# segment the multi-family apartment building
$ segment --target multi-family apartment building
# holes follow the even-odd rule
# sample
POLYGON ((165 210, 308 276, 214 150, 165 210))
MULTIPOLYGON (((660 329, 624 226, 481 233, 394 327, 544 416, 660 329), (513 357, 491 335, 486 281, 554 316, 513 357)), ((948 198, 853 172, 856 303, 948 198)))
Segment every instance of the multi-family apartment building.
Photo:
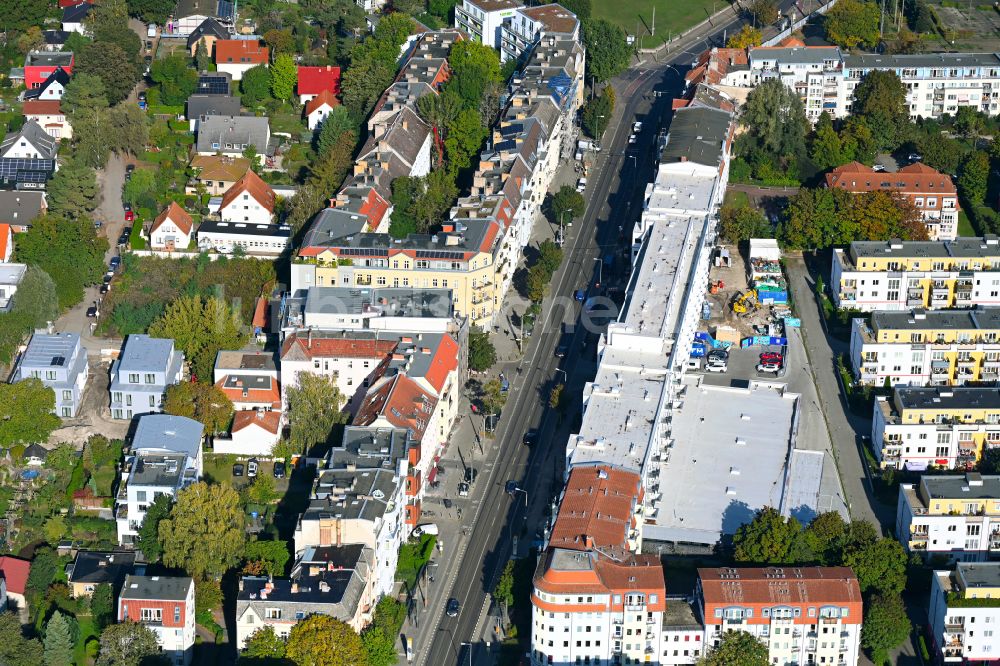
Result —
POLYGON ((525 6, 518 0, 463 0, 463 2, 455 6, 454 26, 469 35, 471 39, 487 45, 495 49, 500 49, 501 43, 501 29, 504 22, 514 17, 516 10, 525 6))
POLYGON ((173 339, 153 338, 144 334, 133 334, 127 338, 118 359, 112 363, 109 392, 111 397, 110 405, 112 418, 130 420, 136 415, 162 412, 167 387, 180 382, 182 378, 184 358, 183 352, 175 348, 173 339))
POLYGON ((748 49, 745 57, 734 57, 722 52, 732 49, 718 49, 714 57, 703 57, 688 79, 690 83, 704 82, 725 88, 751 88, 765 78, 777 78, 798 93, 804 104, 808 118, 814 120, 824 111, 837 119, 850 114, 854 90, 870 71, 892 71, 898 75, 907 91, 906 104, 911 118, 936 118, 946 114, 954 115, 960 107, 967 106, 990 115, 996 115, 1000 108, 1000 56, 992 53, 875 54, 854 53, 847 54, 834 47, 806 47, 800 42, 786 40, 786 47, 757 47, 748 49), (707 66, 710 60, 723 61, 720 66, 707 66))
POLYGON ((592 549, 621 549, 636 553, 641 550, 642 502, 642 490, 639 475, 633 472, 608 466, 576 467, 571 471, 559 501, 559 511, 553 518, 554 522, 547 535, 549 547, 583 550, 592 549))
POLYGON ((915 552, 927 557, 943 555, 961 561, 982 561, 1000 553, 1000 476, 969 472, 964 475, 922 475, 919 484, 906 483, 900 484, 896 523, 896 534, 908 552, 915 552))
POLYGON ((852 570, 846 567, 769 567, 765 568, 734 568, 700 569, 695 596, 700 615, 705 624, 705 644, 707 650, 718 644, 724 631, 743 630, 767 644, 770 662, 777 664, 828 664, 851 666, 858 663, 862 620, 862 597, 858 582, 852 570))
POLYGON ((140 417, 130 449, 122 466, 118 494, 115 499, 115 513, 119 545, 133 545, 148 508, 159 495, 175 496, 181 490, 198 481, 202 477, 203 465, 202 446, 203 426, 200 422, 184 417, 160 414, 147 414, 140 417))
POLYGON ((892 467, 897 469, 922 470, 930 466, 948 468, 971 469, 987 447, 1000 446, 1000 391, 995 387, 912 387, 898 386, 891 397, 880 396, 876 398, 872 423, 871 439, 873 452, 883 468, 892 467))
POLYGON ((577 16, 556 2, 552 4, 517 8, 512 16, 501 23, 499 44, 501 63, 511 59, 519 59, 538 44, 543 36, 555 36, 579 41, 580 22, 577 16))
POLYGON ((902 384, 912 386, 939 385, 959 385, 974 381, 996 381, 1000 367, 1000 308, 978 308, 973 309, 928 311, 914 310, 908 312, 878 311, 872 313, 870 324, 861 319, 853 319, 850 350, 851 364, 855 376, 860 383, 875 386, 902 384))
POLYGON ((842 190, 853 193, 884 191, 902 196, 918 210, 925 224, 928 239, 932 241, 954 240, 957 235, 959 208, 957 189, 951 177, 919 162, 905 166, 894 172, 877 172, 872 168, 857 162, 852 162, 835 168, 825 175, 827 188, 842 190))
POLYGON ((994 663, 1000 647, 996 633, 1000 624, 1000 563, 958 563, 954 571, 942 570, 935 571, 931 579, 930 601, 928 614, 932 638, 932 649, 944 663, 994 663))
POLYGON ((982 237, 962 237, 947 241, 854 241, 846 250, 837 248, 833 252, 830 289, 835 304, 840 308, 865 311, 888 310, 963 308, 1000 305, 1000 238, 990 234, 982 237))
POLYGON ((55 397, 54 414, 66 418, 77 416, 88 377, 87 349, 82 347, 80 335, 73 333, 55 333, 50 331, 40 330, 34 333, 25 350, 20 357, 11 379, 12 383, 31 378, 37 379, 53 390, 55 397))
POLYGON ((116 615, 118 622, 135 622, 143 625, 155 634, 161 653, 175 666, 187 666, 192 663, 195 638, 195 584, 191 577, 176 577, 128 575, 118 598, 116 615))

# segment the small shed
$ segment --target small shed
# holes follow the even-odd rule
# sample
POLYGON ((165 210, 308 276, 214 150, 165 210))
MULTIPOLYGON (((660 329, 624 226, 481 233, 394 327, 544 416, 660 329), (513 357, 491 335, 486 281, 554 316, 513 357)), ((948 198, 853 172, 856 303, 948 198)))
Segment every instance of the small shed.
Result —
POLYGON ((24 452, 24 461, 26 465, 36 467, 43 467, 48 454, 48 450, 36 443, 27 447, 24 452))

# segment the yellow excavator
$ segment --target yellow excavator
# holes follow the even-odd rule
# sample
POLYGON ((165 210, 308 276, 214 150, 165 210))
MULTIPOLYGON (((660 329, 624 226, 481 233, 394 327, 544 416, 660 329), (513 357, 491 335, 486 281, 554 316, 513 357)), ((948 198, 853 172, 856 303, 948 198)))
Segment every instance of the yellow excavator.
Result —
POLYGON ((758 295, 756 290, 751 289, 739 296, 733 304, 732 309, 735 313, 742 314, 747 312, 751 307, 755 309, 759 307, 758 295))

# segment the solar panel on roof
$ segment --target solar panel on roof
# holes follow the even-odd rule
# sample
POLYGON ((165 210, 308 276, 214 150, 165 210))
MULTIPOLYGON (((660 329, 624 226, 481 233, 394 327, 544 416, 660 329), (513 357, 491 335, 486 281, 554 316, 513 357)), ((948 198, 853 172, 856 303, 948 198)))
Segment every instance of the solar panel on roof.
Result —
POLYGON ((516 141, 512 140, 509 140, 500 142, 495 145, 495 150, 499 151, 503 151, 512 150, 516 149, 517 145, 516 141))
POLYGON ((200 76, 198 82, 198 92, 204 94, 208 94, 229 95, 229 83, 226 77, 214 76, 200 76))
POLYGON ((234 3, 228 0, 219 0, 218 4, 217 15, 219 18, 232 19, 234 12, 234 3))

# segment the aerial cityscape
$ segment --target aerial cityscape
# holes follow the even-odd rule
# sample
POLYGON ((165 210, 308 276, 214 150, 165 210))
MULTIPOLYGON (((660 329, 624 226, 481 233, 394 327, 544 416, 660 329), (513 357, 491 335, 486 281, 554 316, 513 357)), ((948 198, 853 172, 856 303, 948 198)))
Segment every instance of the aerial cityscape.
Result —
POLYGON ((924 0, 0 0, 0 367, 0 666, 629 666, 756 666, 1000 664, 1000 4, 924 0))

